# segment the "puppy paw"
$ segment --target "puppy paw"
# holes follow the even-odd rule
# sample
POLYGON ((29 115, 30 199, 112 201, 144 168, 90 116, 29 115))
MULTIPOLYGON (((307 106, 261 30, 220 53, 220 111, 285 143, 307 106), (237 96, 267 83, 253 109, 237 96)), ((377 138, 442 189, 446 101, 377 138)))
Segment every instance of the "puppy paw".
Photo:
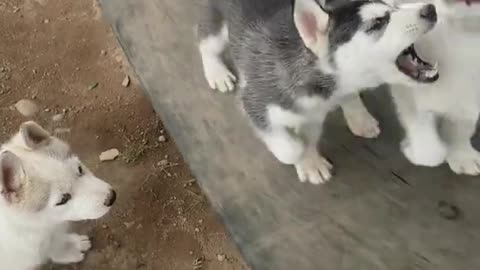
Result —
POLYGON ((235 87, 236 78, 233 74, 225 65, 220 59, 212 59, 205 62, 204 66, 205 76, 209 85, 211 89, 217 90, 224 93, 226 92, 233 91, 235 87))
POLYGON ((447 154, 447 150, 444 144, 438 139, 436 140, 426 141, 422 143, 413 141, 406 139, 401 144, 402 151, 407 159, 412 163, 419 166, 434 167, 438 166, 444 162, 447 154))
POLYGON ((367 138, 377 138, 381 132, 378 121, 366 110, 362 110, 354 114, 350 113, 345 116, 346 121, 349 128, 352 133, 357 136, 367 138))
POLYGON ((448 155, 447 161, 452 171, 458 174, 463 174, 475 176, 480 174, 480 153, 475 150, 476 149, 470 148, 460 150, 455 150, 448 155))
POLYGON ((85 235, 72 234, 68 236, 72 237, 71 238, 71 243, 76 247, 74 248, 82 252, 85 252, 91 249, 92 246, 89 237, 85 235))
POLYGON ((320 184, 325 183, 331 179, 333 166, 330 162, 320 155, 316 150, 308 151, 299 163, 295 164, 295 166, 299 180, 302 182, 308 182, 316 185, 320 184))
POLYGON ((60 245, 56 247, 56 252, 53 254, 51 259, 56 263, 64 264, 77 263, 83 261, 85 257, 85 252, 91 248, 91 242, 88 236, 75 234, 69 234, 60 245))

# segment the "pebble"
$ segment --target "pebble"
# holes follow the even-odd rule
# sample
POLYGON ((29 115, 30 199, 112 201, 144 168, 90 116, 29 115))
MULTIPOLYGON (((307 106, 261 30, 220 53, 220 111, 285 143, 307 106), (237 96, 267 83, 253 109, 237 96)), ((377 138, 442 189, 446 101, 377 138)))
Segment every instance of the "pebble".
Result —
POLYGON ((164 159, 164 160, 159 161, 157 164, 157 165, 162 167, 168 165, 168 161, 164 159))
POLYGON ((225 261, 226 257, 225 254, 217 254, 217 260, 221 262, 225 261))
POLYGON ((53 116, 52 119, 54 122, 59 122, 63 120, 64 118, 64 114, 57 114, 53 116))
POLYGON ((26 99, 21 99, 23 100, 19 100, 14 106, 17 111, 21 114, 26 117, 31 117, 38 113, 40 109, 38 105, 34 102, 32 100, 26 99))
POLYGON ((49 23, 49 19, 45 19, 43 22, 46 24, 48 24, 49 23))
POLYGON ((54 130, 54 134, 57 135, 71 133, 71 129, 69 128, 57 128, 54 130))
POLYGON ((111 161, 117 158, 120 154, 119 150, 115 148, 108 150, 101 153, 99 157, 100 161, 111 161))
POLYGON ((107 53, 105 50, 101 50, 100 54, 101 52, 101 55, 105 56, 107 53))
POLYGON ((130 84, 130 77, 127 75, 122 82, 122 86, 124 87, 128 87, 130 84))
POLYGON ((198 232, 199 234, 200 230, 199 228, 195 228, 194 230, 197 234, 198 232))
POLYGON ((125 227, 128 229, 132 227, 135 223, 135 221, 131 221, 133 222, 124 222, 125 227))
POLYGON ((158 137, 158 141, 162 143, 165 142, 166 142, 166 137, 163 135, 162 135, 158 137))

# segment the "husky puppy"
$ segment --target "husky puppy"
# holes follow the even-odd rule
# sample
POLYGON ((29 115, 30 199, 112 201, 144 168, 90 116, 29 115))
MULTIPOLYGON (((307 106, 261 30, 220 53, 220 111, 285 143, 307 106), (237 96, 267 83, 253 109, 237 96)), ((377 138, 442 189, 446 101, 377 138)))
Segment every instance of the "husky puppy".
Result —
POLYGON ((349 104, 344 111, 359 134, 374 136, 379 131, 376 122, 363 107, 360 98, 354 95, 361 89, 376 87, 385 83, 395 83, 415 86, 436 81, 439 77, 433 66, 425 65, 412 68, 412 55, 416 54, 411 44, 433 28, 437 20, 436 7, 431 4, 419 4, 397 5, 380 0, 343 1, 335 5, 321 5, 314 0, 210 0, 198 29, 199 45, 205 76, 211 88, 224 92, 233 90, 238 78, 239 94, 242 106, 258 135, 277 159, 282 163, 294 165, 301 181, 316 184, 323 183, 331 178, 332 165, 317 150, 323 122, 328 112, 337 107, 342 102, 349 104), (234 64, 236 77, 221 58, 227 47, 234 64))
MULTIPOLYGON (((439 22, 433 31, 415 43, 415 47, 426 59, 437 60, 441 78, 433 84, 425 84, 414 87, 398 86, 392 86, 392 92, 400 120, 406 132, 406 136, 401 145, 402 151, 409 160, 416 165, 429 166, 436 166, 446 161, 453 172, 459 174, 480 175, 480 153, 472 147, 471 139, 476 129, 476 125, 480 110, 480 77, 478 73, 480 66, 480 54, 478 49, 480 45, 480 36, 479 19, 474 20, 476 28, 468 27, 468 16, 480 16, 480 5, 473 3, 470 7, 464 1, 451 1, 435 0, 436 5, 439 11, 439 22), (443 137, 439 136, 437 126, 441 126, 443 137)), ((423 62, 417 58, 417 62, 423 62)))
POLYGON ((18 133, 7 142, 0 147, 0 261, 1 269, 10 270, 33 270, 50 260, 56 263, 66 264, 81 262, 84 258, 84 253, 92 247, 88 236, 68 232, 68 222, 99 218, 106 214, 114 203, 117 195, 110 185, 94 176, 90 170, 81 162, 66 143, 52 136, 35 122, 27 122, 22 124, 18 133))

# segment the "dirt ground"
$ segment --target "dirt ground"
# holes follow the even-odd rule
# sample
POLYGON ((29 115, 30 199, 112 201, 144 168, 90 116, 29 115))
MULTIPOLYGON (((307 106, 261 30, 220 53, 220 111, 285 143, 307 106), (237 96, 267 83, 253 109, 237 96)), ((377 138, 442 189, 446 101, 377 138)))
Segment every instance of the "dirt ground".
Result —
POLYGON ((102 20, 100 12, 94 0, 0 0, 0 116, 1 120, 0 141, 4 140, 16 131, 20 123, 28 119, 20 114, 12 105, 22 99, 31 99, 42 109, 33 118, 51 131, 57 133, 68 141, 92 170, 100 177, 110 182, 118 192, 119 198, 113 210, 102 220, 80 224, 78 229, 92 236, 94 247, 82 264, 70 266, 46 266, 45 269, 114 270, 150 269, 161 270, 206 269, 248 269, 214 214, 175 147, 173 139, 169 137, 141 90, 120 50, 110 29, 102 20), (122 153, 115 161, 100 162, 99 153, 112 148, 116 148, 122 153), (127 75, 131 80, 129 87, 121 85, 127 75))

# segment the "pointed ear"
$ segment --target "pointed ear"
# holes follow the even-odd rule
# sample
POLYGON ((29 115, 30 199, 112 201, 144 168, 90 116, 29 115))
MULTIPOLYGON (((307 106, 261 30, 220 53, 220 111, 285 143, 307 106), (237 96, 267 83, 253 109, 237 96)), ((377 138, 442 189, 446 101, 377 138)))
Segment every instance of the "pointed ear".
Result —
POLYGON ((317 55, 325 53, 328 45, 327 29, 329 16, 315 0, 295 0, 294 5, 294 22, 299 33, 305 45, 317 55))
POLYGON ((36 149, 49 143, 51 139, 51 135, 39 125, 32 121, 23 123, 20 127, 20 134, 26 146, 32 149, 36 149))
POLYGON ((6 151, 0 154, 0 188, 1 196, 5 198, 8 203, 14 203, 18 201, 21 196, 24 187, 25 179, 25 175, 20 159, 14 154, 8 151, 6 151))

